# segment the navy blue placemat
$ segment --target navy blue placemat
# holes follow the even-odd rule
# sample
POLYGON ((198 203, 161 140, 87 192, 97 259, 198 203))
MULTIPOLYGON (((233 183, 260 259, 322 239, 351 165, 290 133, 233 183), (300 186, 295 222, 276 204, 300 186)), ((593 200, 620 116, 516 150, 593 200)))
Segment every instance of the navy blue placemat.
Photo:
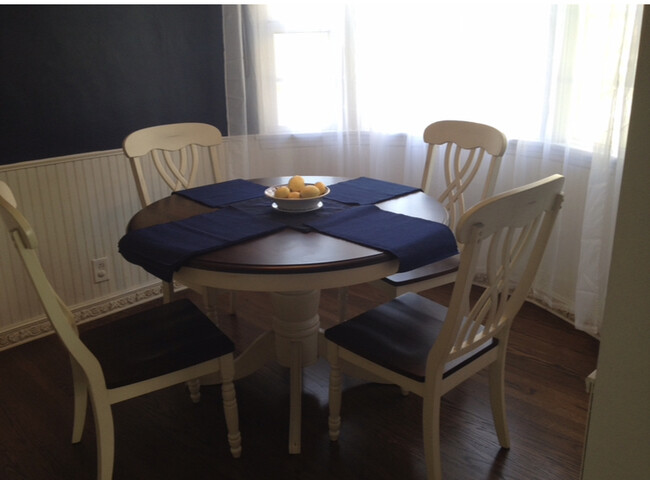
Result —
POLYGON ((185 197, 209 207, 216 208, 222 207, 237 202, 264 196, 264 192, 267 187, 242 179, 235 179, 222 182, 188 189, 175 192, 174 193, 185 197))
POLYGON ((228 207, 217 211, 192 217, 179 221, 162 224, 130 232, 121 238, 118 244, 119 251, 126 260, 140 266, 150 273, 168 282, 172 280, 174 272, 180 268, 189 258, 212 251, 273 233, 286 227, 281 224, 260 218, 251 221, 251 216, 241 211, 228 207))
POLYGON ((329 199, 348 204, 369 205, 406 195, 421 190, 418 188, 366 177, 360 177, 355 179, 349 180, 334 184, 329 186, 330 190, 329 199))
POLYGON ((266 220, 277 222, 299 231, 307 232, 313 230, 305 223, 315 220, 326 217, 351 207, 352 206, 322 198, 323 206, 316 210, 308 212, 285 212, 277 210, 271 206, 273 202, 270 198, 263 197, 239 202, 229 206, 258 218, 262 218, 266 220))
POLYGON ((399 272, 408 271, 449 257, 458 253, 455 237, 449 227, 443 224, 405 215, 384 211, 373 205, 368 205, 351 208, 322 219, 311 221, 307 225, 322 233, 393 254, 399 259, 399 272))

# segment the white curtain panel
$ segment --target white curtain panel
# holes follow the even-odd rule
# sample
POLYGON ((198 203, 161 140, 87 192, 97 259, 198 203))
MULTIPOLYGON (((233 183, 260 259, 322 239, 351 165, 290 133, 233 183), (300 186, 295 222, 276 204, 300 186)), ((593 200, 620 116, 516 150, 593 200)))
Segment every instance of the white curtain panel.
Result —
MULTIPOLYGON (((558 172, 566 176, 564 205, 530 298, 574 322, 578 328, 597 336, 601 326, 636 61, 642 5, 586 4, 581 5, 429 3, 378 4, 368 2, 319 4, 306 2, 259 5, 224 5, 223 11, 231 176, 241 177, 297 174, 316 175, 368 176, 419 186, 426 152, 421 132, 431 122, 447 119, 466 120, 489 124, 503 131, 510 140, 497 183, 497 193, 558 172)), ((479 200, 480 187, 469 193, 469 203, 479 200)), ((432 186, 432 195, 442 190, 442 179, 432 186)))

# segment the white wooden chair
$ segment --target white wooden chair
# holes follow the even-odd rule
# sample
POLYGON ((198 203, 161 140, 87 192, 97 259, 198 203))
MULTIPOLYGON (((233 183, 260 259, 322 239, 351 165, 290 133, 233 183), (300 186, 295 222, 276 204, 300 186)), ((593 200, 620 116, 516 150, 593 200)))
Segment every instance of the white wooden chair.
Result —
POLYGON ((510 326, 526 297, 537 270, 563 199, 562 190, 564 179, 561 175, 554 175, 547 178, 479 202, 462 216, 456 228, 457 239, 463 246, 459 268, 449 307, 445 307, 415 293, 407 293, 380 306, 325 331, 327 356, 331 365, 329 433, 332 441, 337 440, 341 431, 342 367, 358 367, 367 375, 398 386, 423 397, 423 435, 428 480, 440 480, 442 476, 440 452, 440 412, 441 396, 484 368, 488 369, 491 406, 498 439, 502 447, 509 448, 510 443, 506 419, 504 384, 504 369, 510 326), (472 282, 481 264, 489 283, 477 301, 470 303, 472 282), (481 258, 481 246, 486 247, 481 258))
MULTIPOLYGON (((467 209, 465 195, 469 186, 473 184, 481 167, 487 163, 487 171, 479 200, 484 200, 493 194, 502 157, 506 150, 507 140, 504 134, 491 126, 471 122, 447 120, 432 123, 425 129, 423 137, 428 146, 421 187, 424 192, 431 194, 431 184, 434 176, 437 153, 441 146, 445 147, 442 165, 446 188, 436 197, 449 212, 449 227, 454 229, 458 220, 467 209)), ((450 258, 409 271, 397 273, 369 284, 387 293, 392 299, 406 292, 419 292, 454 282, 460 258, 455 256, 450 258)), ((347 319, 347 289, 339 289, 340 321, 347 319)))
POLYGON ((219 166, 218 147, 223 141, 222 135, 218 128, 208 124, 200 123, 178 123, 173 124, 154 126, 135 131, 127 136, 123 143, 123 149, 126 155, 130 160, 140 200, 143 207, 152 203, 151 189, 152 175, 157 172, 171 190, 176 191, 189 188, 195 186, 201 163, 201 147, 205 148, 212 164, 215 182, 223 181, 219 166), (145 167, 146 162, 151 163, 151 173, 145 173, 150 170, 145 167))
MULTIPOLYGON (((219 166, 218 146, 222 144, 223 140, 220 130, 212 125, 201 123, 178 123, 150 127, 135 131, 127 136, 123 143, 124 153, 130 160, 138 194, 143 208, 153 202, 151 192, 155 187, 153 179, 156 175, 161 178, 172 192, 197 186, 197 178, 205 153, 211 162, 215 182, 224 181, 219 166)), ((162 282, 164 302, 170 301, 173 295, 173 283, 162 282)), ((211 311, 214 307, 209 299, 209 295, 216 295, 216 291, 205 289, 198 293, 203 295, 211 311)), ((229 313, 235 313, 235 292, 229 292, 229 313)))
POLYGON ((7 227, 50 321, 69 354, 71 364, 74 390, 74 408, 72 442, 77 443, 81 440, 85 421, 88 396, 92 404, 97 442, 97 479, 104 480, 112 478, 114 458, 114 426, 111 405, 183 382, 194 382, 195 389, 193 399, 199 401, 198 383, 192 379, 220 371, 223 380, 222 395, 230 449, 234 458, 241 455, 241 439, 238 422, 238 411, 233 380, 234 373, 233 344, 189 299, 176 301, 92 328, 80 334, 74 322, 72 313, 53 289, 42 268, 37 253, 37 240, 34 230, 17 208, 15 197, 6 183, 0 181, 0 215, 7 227))

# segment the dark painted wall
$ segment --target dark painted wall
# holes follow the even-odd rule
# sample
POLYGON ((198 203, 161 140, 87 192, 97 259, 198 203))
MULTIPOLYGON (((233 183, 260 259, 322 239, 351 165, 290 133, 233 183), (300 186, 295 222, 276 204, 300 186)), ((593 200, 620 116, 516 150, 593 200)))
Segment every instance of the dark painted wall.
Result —
POLYGON ((211 123, 227 134, 223 64, 222 11, 219 5, 171 6, 112 6, 108 5, 94 6, 4 6, 0 7, 0 107, 2 111, 0 127, 0 164, 102 150, 120 148, 124 137, 134 130, 158 124, 192 121, 211 123))

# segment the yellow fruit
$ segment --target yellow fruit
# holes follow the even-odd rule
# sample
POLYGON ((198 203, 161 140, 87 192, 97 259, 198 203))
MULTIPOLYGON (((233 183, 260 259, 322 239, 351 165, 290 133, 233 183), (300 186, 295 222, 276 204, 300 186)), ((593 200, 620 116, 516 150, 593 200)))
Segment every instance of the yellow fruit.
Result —
POLYGON ((293 192, 300 192, 305 185, 304 178, 298 175, 297 175, 292 177, 289 181, 288 185, 289 189, 293 192))
POLYGON ((316 182, 315 185, 318 189, 321 195, 325 193, 327 188, 325 184, 324 183, 319 181, 320 182, 316 182))
POLYGON ((294 191, 290 192, 288 198, 300 198, 300 192, 292 192, 294 191))
POLYGON ((318 187, 314 185, 308 185, 304 186, 300 193, 301 194, 301 198, 311 198, 319 196, 321 193, 318 187))
POLYGON ((274 195, 277 198, 287 198, 289 197, 290 191, 288 187, 286 186, 281 186, 276 189, 274 195))

